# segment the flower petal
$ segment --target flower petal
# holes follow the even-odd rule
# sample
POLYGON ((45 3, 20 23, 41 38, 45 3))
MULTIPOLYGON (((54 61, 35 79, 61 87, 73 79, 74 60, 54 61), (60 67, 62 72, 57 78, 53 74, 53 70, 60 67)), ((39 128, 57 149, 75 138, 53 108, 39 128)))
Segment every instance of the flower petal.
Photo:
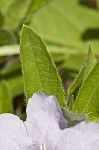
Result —
POLYGON ((68 125, 68 121, 64 118, 59 106, 55 96, 46 96, 46 95, 42 93, 42 95, 46 97, 48 105, 50 104, 51 106, 51 110, 50 111, 54 114, 56 118, 59 123, 61 129, 63 129, 67 127, 68 125))
POLYGON ((65 150, 65 149, 68 150, 86 150, 84 149, 89 150, 99 150, 99 124, 93 122, 91 123, 92 122, 86 123, 87 122, 82 122, 77 125, 73 127, 65 129, 62 133, 62 134, 59 139, 56 145, 55 150, 62 150, 60 149, 65 150))
POLYGON ((1 115, 0 116, 0 150, 32 150, 32 143, 31 139, 28 135, 24 124, 23 121, 20 120, 19 117, 16 116, 11 114, 3 114, 1 115))
POLYGON ((65 129, 59 139, 56 144, 55 150, 85 150, 86 149, 83 144, 83 142, 84 141, 80 140, 82 136, 82 134, 77 131, 75 131, 75 130, 71 128, 66 128, 68 129, 65 129))
POLYGON ((94 137, 99 136, 99 124, 95 122, 86 122, 84 121, 75 126, 74 127, 75 130, 79 131, 85 135, 86 139, 90 140, 89 139, 89 138, 93 138, 94 136, 96 136, 94 137), (88 138, 86 137, 90 137, 88 138))
POLYGON ((2 134, 2 136, 0 133, 0 150, 23 150, 21 148, 7 138, 2 134))
POLYGON ((51 150, 51 147, 54 147, 55 142, 56 142, 59 135, 61 131, 59 127, 59 122, 60 118, 62 115, 61 111, 60 111, 57 103, 55 97, 51 96, 46 96, 45 94, 41 93, 36 93, 32 96, 33 97, 29 99, 27 107, 27 119, 25 123, 27 128, 28 132, 32 139, 34 144, 34 147, 38 149, 39 146, 45 143, 46 145, 47 143, 47 148, 50 147, 50 150, 51 150))
POLYGON ((76 130, 82 132, 85 140, 85 143, 88 145, 90 145, 90 150, 95 150, 93 149, 98 150, 99 150, 99 124, 95 122, 82 122, 73 128, 76 130))

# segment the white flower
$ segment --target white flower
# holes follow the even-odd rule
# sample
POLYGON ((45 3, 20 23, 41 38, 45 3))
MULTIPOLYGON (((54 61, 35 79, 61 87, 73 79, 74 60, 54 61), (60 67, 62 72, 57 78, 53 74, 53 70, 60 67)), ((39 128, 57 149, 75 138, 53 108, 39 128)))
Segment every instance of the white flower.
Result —
POLYGON ((21 121, 17 116, 10 114, 4 114, 0 115, 0 150, 99 150, 99 126, 98 124, 93 122, 91 123, 82 122, 79 124, 73 127, 62 130, 60 127, 62 127, 66 126, 67 122, 64 118, 62 114, 56 101, 55 97, 51 96, 47 96, 42 93, 35 93, 29 100, 27 106, 27 118, 25 122, 21 121))

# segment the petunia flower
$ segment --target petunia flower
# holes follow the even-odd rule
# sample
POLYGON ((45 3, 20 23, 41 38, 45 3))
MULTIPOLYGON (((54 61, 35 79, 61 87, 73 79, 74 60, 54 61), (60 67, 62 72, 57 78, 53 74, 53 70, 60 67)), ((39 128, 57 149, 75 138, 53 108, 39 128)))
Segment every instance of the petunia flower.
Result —
POLYGON ((67 123, 66 119, 64 118, 56 100, 56 98, 52 96, 46 96, 45 94, 41 93, 35 93, 28 101, 26 112, 27 114, 27 118, 25 122, 21 121, 17 116, 10 114, 1 114, 0 117, 0 150, 99 150, 99 125, 96 123, 92 122, 88 123, 86 122, 82 122, 75 126, 70 128, 66 128, 64 129, 62 128, 66 127, 67 123))

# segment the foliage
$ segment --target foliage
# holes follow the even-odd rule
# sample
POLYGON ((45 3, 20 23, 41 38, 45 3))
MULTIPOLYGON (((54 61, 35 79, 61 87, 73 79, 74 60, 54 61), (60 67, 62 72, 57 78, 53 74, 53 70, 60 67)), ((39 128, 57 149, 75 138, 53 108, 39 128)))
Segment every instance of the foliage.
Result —
MULTIPOLYGON (((3 80, 7 83, 8 86, 7 87, 8 90, 4 89, 6 88, 6 84, 5 87, 5 88, 3 88, 4 86, 1 84, 0 92, 2 95, 0 96, 0 100, 2 104, 1 107, 3 107, 0 111, 1 113, 6 112, 13 112, 13 108, 14 107, 10 107, 10 105, 13 105, 13 99, 20 95, 21 94, 23 94, 23 81, 22 77, 20 60, 18 55, 16 54, 19 54, 19 48, 17 48, 19 43, 19 38, 20 30, 23 24, 23 23, 27 24, 31 22, 31 18, 33 18, 34 13, 42 6, 51 0, 33 0, 35 1, 30 0, 26 1, 20 0, 12 0, 8 2, 7 0, 1 0, 0 3, 0 83, 2 83, 3 83, 3 80), (10 98, 11 100, 9 101, 9 95, 8 98, 5 98, 5 94, 4 96, 2 96, 7 90, 7 94, 8 96, 10 92, 11 97, 10 98), (3 103, 6 104, 6 99, 8 99, 8 108, 5 105, 5 110, 3 104, 3 103), (9 107, 11 108, 9 109, 8 109, 9 107)), ((17 107, 16 105, 17 102, 14 103, 15 107, 17 107)))
POLYGON ((59 0, 19 0, 1 0, 0 3, 0 70, 0 113, 7 112, 13 112, 17 113, 17 108, 21 118, 22 113, 25 113, 25 107, 24 92, 26 97, 26 103, 33 93, 40 91, 45 93, 48 95, 53 95, 57 97, 57 100, 67 120, 69 121, 70 125, 74 123, 74 124, 86 119, 89 121, 98 121, 99 117, 99 112, 98 108, 99 104, 98 99, 99 93, 98 89, 99 77, 99 64, 98 60, 99 50, 99 20, 97 19, 99 15, 99 11, 89 8, 85 7, 80 3, 76 0, 73 1, 69 0, 63 0, 62 2, 59 0), (85 58, 84 57, 86 48, 86 44, 90 40, 92 47, 92 51, 89 44, 88 52, 85 58), (19 40, 20 42, 20 52, 19 49, 19 40), (69 82, 69 90, 67 85, 69 82), (23 23, 25 25, 22 29, 23 23), (95 58, 93 51, 96 55, 95 58), (71 86, 71 84, 74 79, 74 81, 71 86), (84 58, 84 63, 82 63, 84 58), (25 26, 27 25, 31 27, 25 26))
POLYGON ((45 45, 39 36, 34 33, 31 29, 25 26, 24 26, 22 30, 21 40, 20 47, 20 51, 22 62, 22 69, 23 73, 24 81, 25 92, 27 100, 31 97, 33 93, 38 92, 38 91, 46 93, 48 95, 55 95, 57 98, 61 107, 65 105, 63 89, 62 88, 61 81, 59 77, 54 64, 51 58, 51 57, 47 51, 45 45))

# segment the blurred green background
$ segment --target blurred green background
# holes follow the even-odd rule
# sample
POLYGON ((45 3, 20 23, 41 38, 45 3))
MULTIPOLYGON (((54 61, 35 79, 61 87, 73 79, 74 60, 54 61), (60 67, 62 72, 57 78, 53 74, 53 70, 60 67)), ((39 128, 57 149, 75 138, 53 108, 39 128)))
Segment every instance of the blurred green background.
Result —
POLYGON ((83 59, 87 51, 89 42, 91 43, 92 49, 96 55, 98 60, 99 54, 99 1, 97 0, 38 0, 0 0, 0 113, 7 112, 11 112, 16 114, 21 117, 25 111, 24 92, 22 74, 21 69, 21 65, 19 53, 19 48, 20 34, 23 23, 29 25, 36 33, 42 37, 48 48, 49 52, 52 56, 56 64, 61 77, 63 82, 63 86, 66 91, 76 77, 79 70, 83 62, 83 59))

